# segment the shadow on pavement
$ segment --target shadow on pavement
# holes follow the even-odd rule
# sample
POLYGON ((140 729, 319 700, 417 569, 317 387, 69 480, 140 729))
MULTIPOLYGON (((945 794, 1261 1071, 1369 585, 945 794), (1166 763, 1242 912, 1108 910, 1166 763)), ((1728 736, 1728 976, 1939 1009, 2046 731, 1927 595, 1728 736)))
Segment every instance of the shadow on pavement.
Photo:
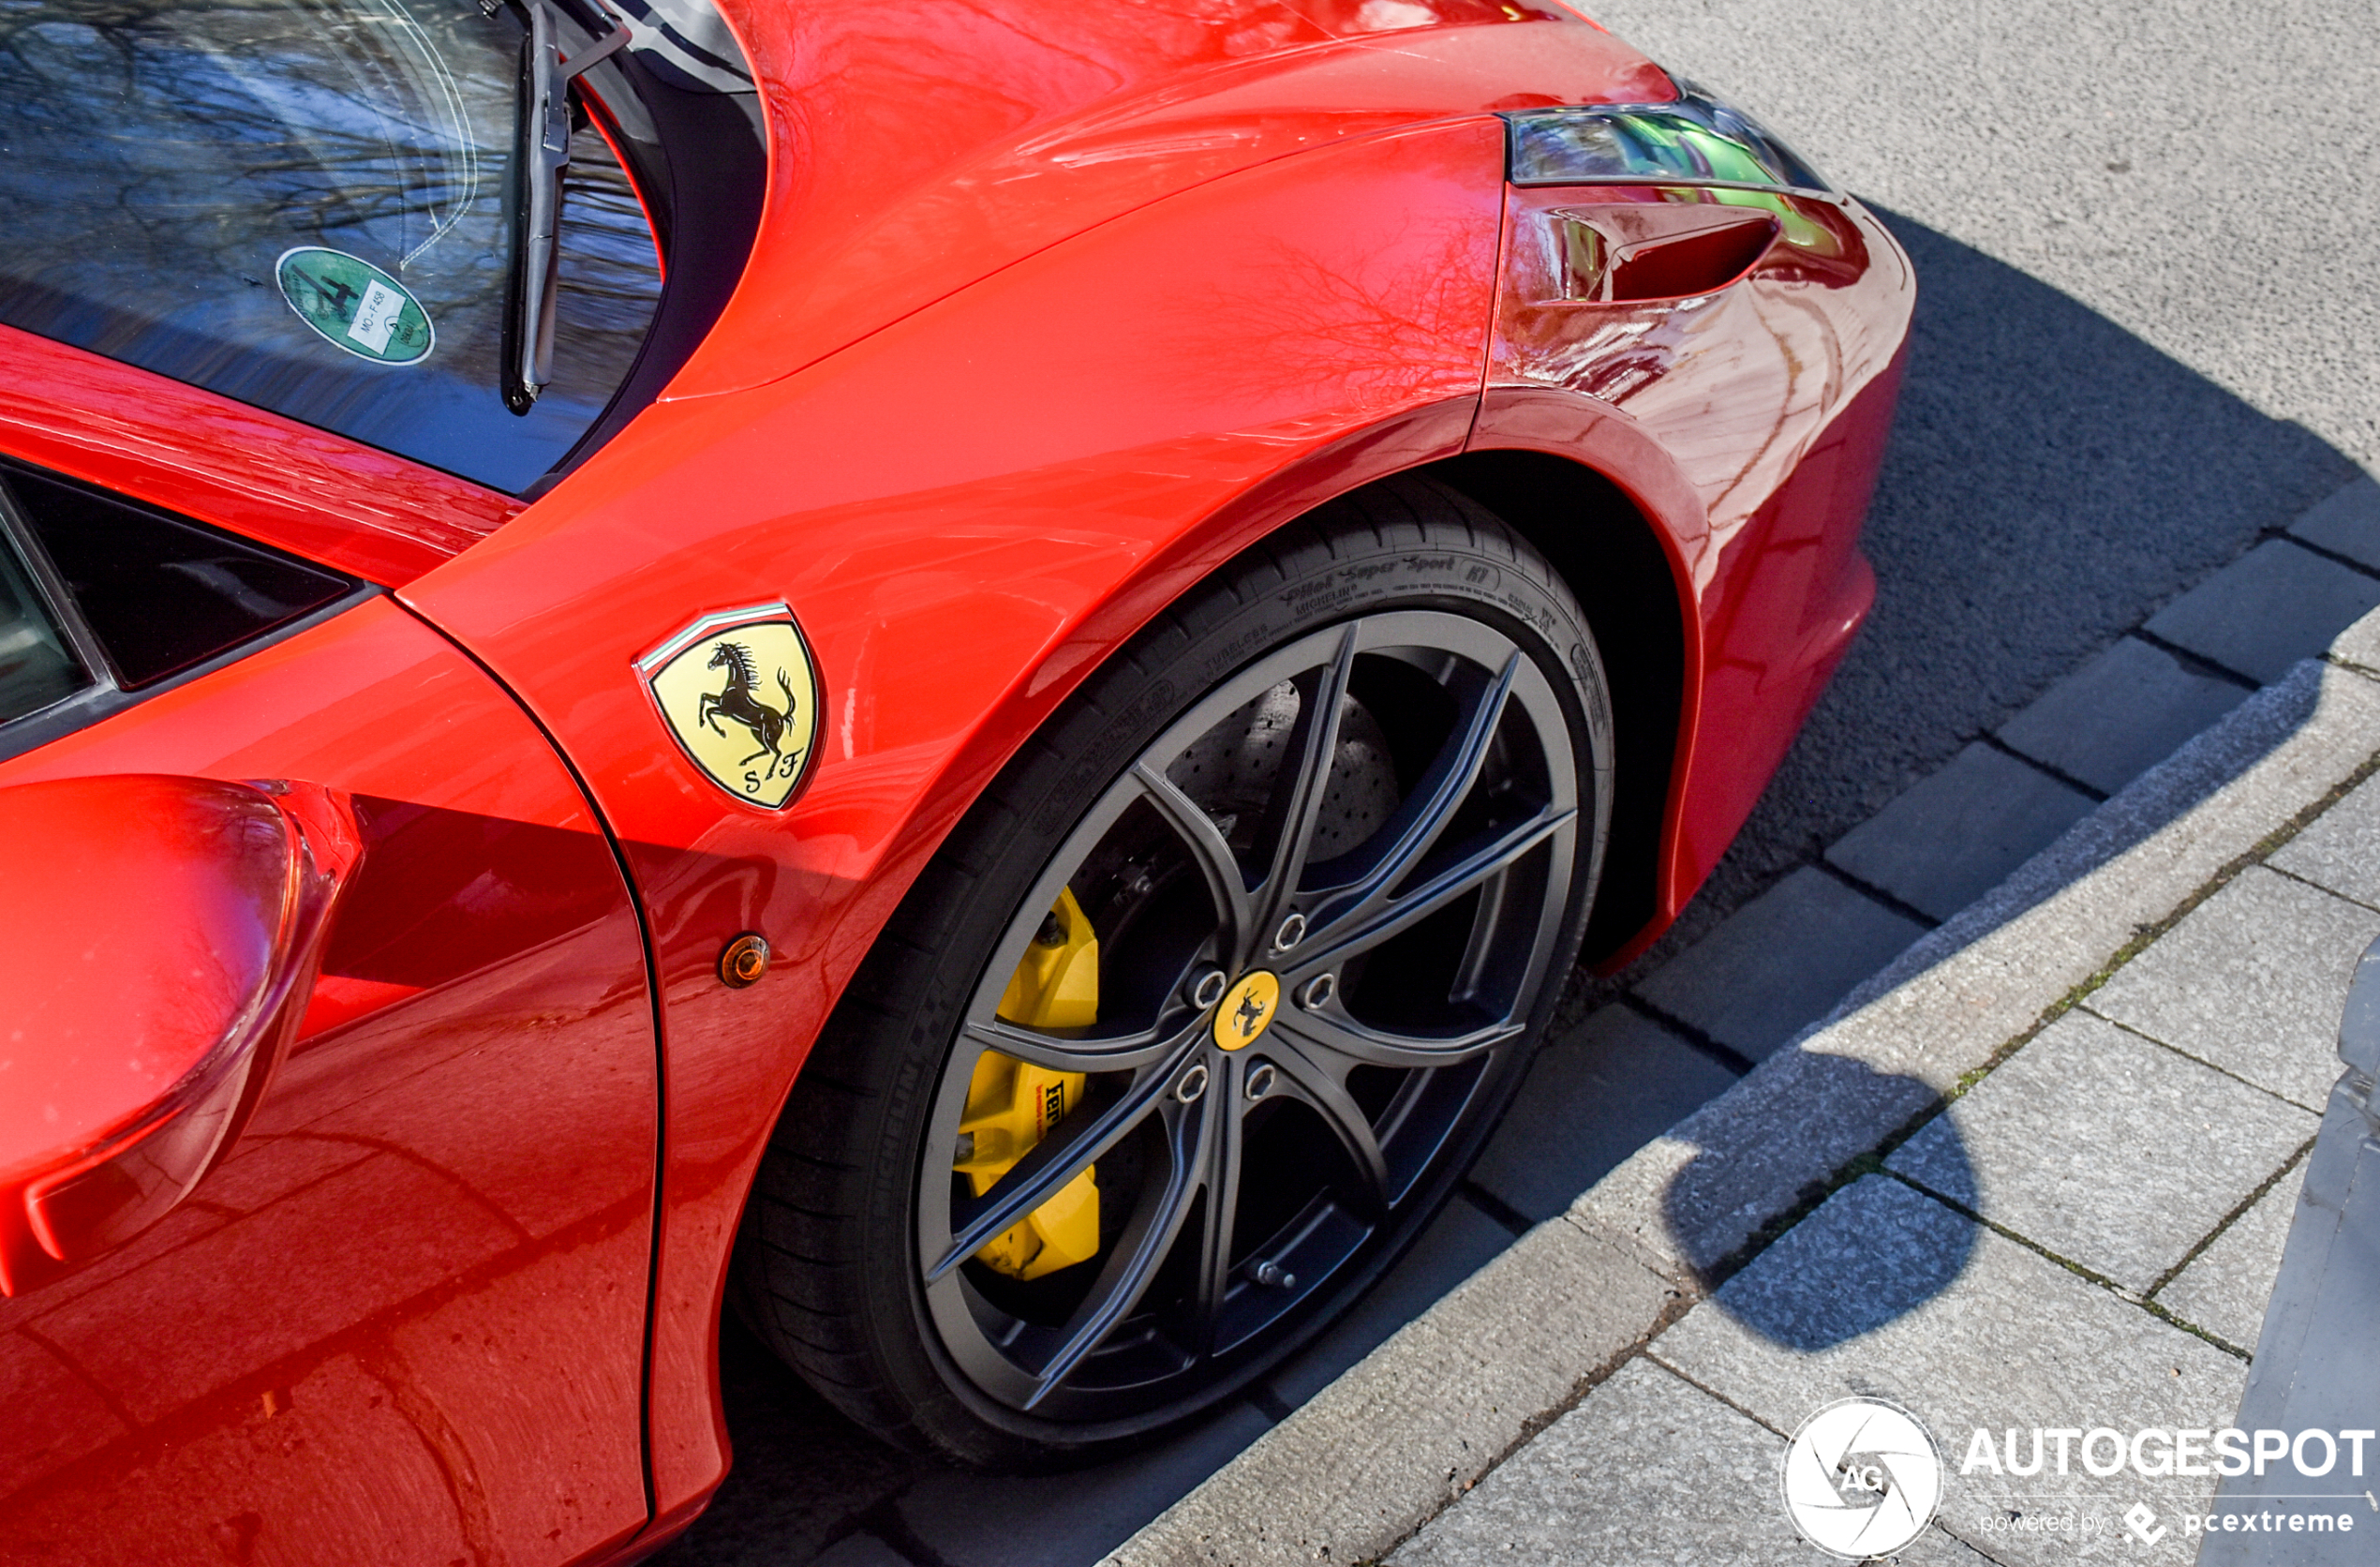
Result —
POLYGON ((837 1412, 756 1340, 730 1312, 721 1329, 721 1379, 735 1466, 709 1510, 680 1541, 655 1560, 657 1567, 788 1567, 814 1561, 850 1567, 1047 1567, 1096 1560, 1261 1434, 1272 1422, 1243 1402, 1233 1404, 1164 1444, 1112 1463, 1055 1476, 988 1476, 889 1448, 837 1412))
MULTIPOLYGON (((1710 1302, 1755 1333, 1787 1349, 1814 1353, 1867 1334, 1926 1304, 1954 1284, 1971 1257, 1978 1229, 1962 1224, 1947 1243, 1910 1248, 1882 1259, 1862 1255, 1860 1277, 1839 1276, 1826 1264, 1785 1289, 1733 1290, 1714 1292, 1710 1302)), ((1841 1057, 1814 1057, 1811 1097, 1814 1115, 1837 1103, 1923 1103, 1934 1097, 1934 1090, 1909 1078, 1882 1078, 1864 1063, 1841 1057)), ((1733 1175, 1725 1157, 1703 1152, 1680 1172, 1663 1193, 1664 1216, 1673 1233, 1684 1235, 1696 1230, 1733 1175)), ((1944 1172, 1959 1200, 1975 1205, 1974 1180, 1963 1142, 1953 1126, 1941 1153, 1944 1172)), ((1835 1261, 1847 1267, 1852 1259, 1845 1255, 1835 1261)))
POLYGON ((751 1336, 731 1311, 725 1314, 720 1336, 721 1381, 734 1451, 733 1469, 712 1505, 688 1534, 656 1560, 657 1567, 789 1567, 812 1560, 820 1551, 853 1531, 854 1520, 887 1498, 920 1471, 921 1461, 887 1447, 840 1415, 751 1336))
POLYGON ((1981 1227, 1880 1176, 1847 1186, 1823 1216, 1793 1229, 1712 1299, 1742 1324, 1786 1350, 1815 1354, 1884 1326, 1944 1292, 1965 1270, 1979 1239, 1981 1227))
MULTIPOLYGON (((1774 1194, 1838 1171, 1919 1121, 1945 1144, 1929 1153, 1926 1187, 1971 1213, 1986 1213, 1986 1199, 1954 1122, 1926 1117, 1941 1096, 1924 1080, 1878 1070, 1831 1048, 1874 1049, 1897 1043, 1852 1019, 2037 907, 2081 883, 2185 816, 2274 753, 2317 716, 2327 678, 2355 683, 2357 679, 2308 662, 2260 692, 2124 789, 1977 902, 1920 939, 1804 1032, 1811 1037, 1848 1021, 1849 1034, 1778 1052, 1769 1066, 1751 1110, 1740 1100, 1671 1128, 1670 1135, 1689 1144, 1706 1137, 1719 1146, 1700 1150, 1661 1192, 1663 1223, 1683 1256, 1712 1259, 1703 1281, 1717 1287, 1744 1258, 1739 1243, 1747 1217, 1772 1211, 1774 1194), (1792 1107, 1792 1125, 1766 1137, 1785 1103, 1792 1107)), ((1956 1250, 1902 1257, 1889 1289, 1872 1283, 1831 1300, 1823 1311, 1772 1312, 1740 1289, 1718 1291, 1712 1303, 1772 1341, 1798 1351, 1820 1351, 1882 1326, 1943 1291, 1962 1272, 1976 1235, 1971 1226, 1956 1250)), ((1971 1006, 1995 981, 1971 975, 1960 992, 1971 1006)), ((1828 1292, 1823 1273, 1788 1292, 1828 1292)), ((2022 961, 2004 949, 1994 962, 2022 961)))
MULTIPOLYGON (((2354 463, 2300 426, 2273 420, 2073 299, 1971 248, 1880 209, 1917 262, 1921 295, 1901 410, 1869 518, 1866 546, 1880 576, 1876 612, 1728 857, 1657 962, 1849 829, 2173 597, 2354 476, 2354 463)), ((914 1567, 1087 1567, 1508 1244, 1511 1236, 1734 1081, 1724 1072, 1672 1076, 1646 1093, 1614 1093, 1609 1070, 1639 1047, 1617 1037, 1577 1052, 1577 1068, 1532 1074, 1525 1114, 1531 1146, 1501 1153, 1535 1183, 1511 1200, 1474 1187, 1341 1327, 1255 1395, 1142 1455, 1067 1476, 991 1480, 890 1451, 840 1417, 731 1321, 722 1331, 722 1378, 736 1465, 709 1511, 659 1561, 672 1567, 743 1564, 914 1567)), ((2111 822, 2067 860, 1931 933, 1880 980, 1918 972, 2141 839, 2254 759, 2241 755, 2209 767, 2155 818, 2111 822)), ((1914 1261, 1853 1307, 1817 1313, 1739 1304, 1744 1321, 1778 1342, 1813 1351, 1873 1329, 1941 1291, 1966 1264, 1965 1254, 1914 1261)), ((1699 1159, 1672 1186, 1673 1205, 1693 1206, 1717 1174, 1699 1159)))

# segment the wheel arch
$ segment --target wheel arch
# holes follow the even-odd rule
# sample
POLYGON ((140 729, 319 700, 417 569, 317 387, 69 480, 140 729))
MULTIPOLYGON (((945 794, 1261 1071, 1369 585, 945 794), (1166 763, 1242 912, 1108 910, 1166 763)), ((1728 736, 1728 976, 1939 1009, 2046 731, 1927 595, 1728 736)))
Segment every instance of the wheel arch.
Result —
MULTIPOLYGON (((1702 662, 1701 625, 1688 561, 1704 538, 1703 509, 1669 458, 1622 418, 1574 394, 1491 391, 1480 405, 1461 398, 1418 408, 1349 434, 1302 457, 1192 527, 1110 588, 1101 604, 1019 682, 946 764, 887 860, 901 867, 891 880, 901 891, 1000 770, 1086 678, 1174 600, 1245 549, 1330 503, 1411 475, 1435 480, 1495 515, 1543 553, 1588 614, 1611 684, 1620 774, 1601 894, 1586 933, 1585 960, 1601 966, 1634 954, 1676 913, 1672 838, 1695 730, 1702 662)), ((898 897, 883 900, 872 934, 898 897)))
POLYGON ((1662 912, 1664 854, 1673 784, 1682 771, 1688 653, 1678 575, 1653 523, 1614 479, 1571 457, 1540 450, 1504 448, 1470 451, 1415 470, 1450 487, 1503 520, 1543 554, 1584 609, 1600 651, 1612 697, 1617 774, 1607 857, 1582 957, 1595 964, 1623 953, 1662 912))
MULTIPOLYGON (((1088 801, 1103 798, 1175 753, 1150 752, 1183 704, 1212 700, 1200 725, 1281 677, 1249 657, 1279 649, 1277 627, 1302 619, 1301 646, 1339 646, 1343 661, 1355 644, 1338 635, 1346 618, 1369 613, 1367 596, 1408 594, 1407 609, 1478 604, 1484 618, 1508 615, 1509 636, 1481 666, 1489 672, 1533 627, 1566 661, 1582 638, 1576 608, 1549 581, 1545 566, 1518 562, 1501 528, 1465 528, 1465 519, 1485 525, 1478 504, 1444 480, 1431 456, 1480 488, 1498 470, 1526 471, 1529 458, 1461 463, 1458 444, 1470 422, 1468 398, 1440 410, 1450 419, 1374 431, 1339 452, 1333 484, 1294 463, 1274 476, 1292 487, 1271 486, 1262 525, 1242 508, 1249 540, 1224 557, 1230 577, 1219 582, 1182 562, 1161 575, 1181 585, 1162 602, 1163 615, 1075 663, 1064 677, 1075 689, 1056 697, 1044 724, 1002 763, 1002 772, 1025 771, 970 796, 963 812, 971 820, 956 843, 945 837, 934 845, 940 862, 903 892, 901 912, 889 927, 879 927, 853 984, 842 992, 810 1070, 826 1096, 803 1100, 805 1114, 778 1118, 795 1133, 794 1155, 777 1182, 774 1211, 754 1201, 749 1211, 765 1216, 743 1226, 747 1261, 767 1258, 769 1213, 864 1215, 885 1193, 909 1202, 896 1187, 916 1176, 915 1148, 946 1148, 957 1111, 926 1124, 923 1143, 904 1131, 896 1141, 859 1118, 859 1098, 876 1114, 929 1103, 908 1061, 924 1048, 929 1067, 942 1061, 947 1024, 915 1022, 895 1007, 942 1006, 943 975, 953 973, 963 1005, 988 1010, 1008 966, 1055 885, 1080 869, 1078 846, 1073 861, 1053 862, 1088 801), (818 1172, 871 1169, 862 1150, 912 1150, 885 1176, 848 1177, 832 1202, 820 1194, 818 1172), (1134 757, 1110 785, 1112 754, 1119 739, 1134 757), (1112 668, 1125 682, 1082 692, 1080 683, 1112 668), (1440 519, 1438 532, 1406 530, 1416 517, 1440 519), (1004 857, 1034 861, 1021 882, 1004 857), (882 1080, 870 1087, 870 1064, 885 1064, 882 1080), (993 929, 976 929, 983 913, 996 917, 993 929), (1350 545, 1346 554, 1327 541, 1331 533, 1350 545), (1410 575, 1436 573, 1435 579, 1415 585, 1410 575), (1022 924, 1009 911, 1026 908, 1022 924)), ((845 1408, 868 1422, 914 1435, 918 1428, 860 1381, 842 1379, 837 1348, 801 1331, 798 1322, 788 1332, 805 1367, 850 1390, 845 1408)), ((1580 917, 1575 882, 1549 878, 1534 890, 1524 876, 1517 896, 1545 902, 1544 940, 1567 948, 1580 917)), ((1551 687, 1530 668, 1516 677, 1508 664, 1504 686, 1486 682, 1495 696, 1480 712, 1503 710, 1503 693, 1516 678, 1538 705, 1530 720, 1540 734, 1562 730, 1558 671, 1551 687)), ((846 1321, 891 1321, 905 1315, 890 1307, 855 1309, 851 1299, 806 1306, 807 1294, 770 1286, 767 1292, 737 1295, 760 1306, 771 1292, 798 1307, 846 1321)), ((1541 1025, 1569 966, 1567 950, 1550 968, 1535 968, 1525 998, 1541 1025)), ((974 1095, 961 1062, 939 1068, 943 1094, 974 1095)), ((889 1255, 882 1239, 846 1248, 855 1267, 889 1255)), ((921 1377, 902 1383, 897 1369, 876 1376, 875 1387, 942 1385, 921 1377)), ((776 1247, 807 1258, 818 1254, 814 1238, 776 1247)), ((1233 929, 1270 931, 1269 918, 1234 925, 1233 929)), ((1562 792, 1554 804, 1570 801, 1566 781, 1541 784, 1562 792)), ((1194 556, 1221 551, 1222 539, 1209 539, 1194 556)), ((912 1410, 934 1407, 920 1393, 907 1400, 912 1410)), ((1116 818, 1100 815, 1093 832, 1106 833, 1116 818)), ((1546 821, 1567 824, 1576 813, 1565 810, 1546 821)), ((1490 916, 1486 928, 1503 932, 1506 922, 1490 916)), ((1555 767, 1550 778, 1563 781, 1568 767, 1555 767)), ((1455 1158, 1450 1182, 1468 1158, 1455 1158)), ((1474 1097, 1466 1085, 1458 1096, 1466 1104, 1474 1097)), ((1462 744, 1451 731, 1442 743, 1462 744)), ((1603 702, 1590 695, 1589 713, 1603 702)))

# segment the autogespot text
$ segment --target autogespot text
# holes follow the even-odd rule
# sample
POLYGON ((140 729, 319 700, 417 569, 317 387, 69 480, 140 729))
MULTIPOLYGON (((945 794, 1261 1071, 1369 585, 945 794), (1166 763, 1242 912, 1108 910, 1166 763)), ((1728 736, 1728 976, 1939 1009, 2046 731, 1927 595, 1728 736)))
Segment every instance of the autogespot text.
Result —
POLYGON ((2328 1476, 2344 1461, 2348 1477, 2364 1477, 2368 1444, 2380 1433, 2371 1429, 2283 1431, 2197 1428, 2148 1428, 2130 1433, 2100 1428, 2007 1429, 2002 1440, 1986 1428, 1975 1428, 1961 1466, 1962 1476, 1982 1472, 2020 1476, 2071 1472, 2070 1460, 2093 1477, 2109 1478, 2128 1469, 2144 1477, 2265 1475, 2268 1467, 2286 1462, 2298 1474, 2310 1479, 2328 1476))

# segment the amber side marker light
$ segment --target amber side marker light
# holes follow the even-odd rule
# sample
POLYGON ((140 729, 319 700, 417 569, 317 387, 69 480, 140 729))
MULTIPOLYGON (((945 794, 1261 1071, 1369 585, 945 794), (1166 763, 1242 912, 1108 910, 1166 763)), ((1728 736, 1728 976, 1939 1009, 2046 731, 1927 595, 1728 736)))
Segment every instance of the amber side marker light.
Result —
POLYGON ((719 962, 719 974, 722 982, 732 988, 746 988, 761 979, 768 971, 772 955, 766 940, 758 933, 738 933, 723 949, 719 962))

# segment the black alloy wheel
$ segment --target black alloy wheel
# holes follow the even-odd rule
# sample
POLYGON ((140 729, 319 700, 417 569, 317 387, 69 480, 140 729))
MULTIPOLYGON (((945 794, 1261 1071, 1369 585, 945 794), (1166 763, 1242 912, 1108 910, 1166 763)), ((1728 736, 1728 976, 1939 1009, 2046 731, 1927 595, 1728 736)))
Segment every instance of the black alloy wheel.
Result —
POLYGON ((1544 561, 1495 520, 1436 485, 1406 479, 1333 504, 1232 563, 1106 664, 997 781, 904 902, 806 1067, 765 1163, 739 1254, 739 1303, 760 1332, 839 1405, 889 1438, 995 1468, 1078 1460, 1168 1427, 1246 1385, 1332 1320, 1395 1259, 1450 1192, 1513 1090, 1577 949, 1607 826, 1611 745, 1602 670, 1581 614, 1544 561), (1019 998, 1039 945, 1046 963, 1085 953, 1075 1009, 1035 1018, 1019 998))

